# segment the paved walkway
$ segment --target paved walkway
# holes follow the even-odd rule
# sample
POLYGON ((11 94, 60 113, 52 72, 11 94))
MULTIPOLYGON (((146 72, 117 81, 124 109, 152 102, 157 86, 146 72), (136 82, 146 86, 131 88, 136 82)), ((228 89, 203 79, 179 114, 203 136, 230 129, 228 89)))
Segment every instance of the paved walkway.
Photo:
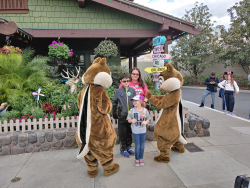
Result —
POLYGON ((156 142, 146 142, 145 153, 145 167, 134 167, 134 158, 124 158, 119 155, 119 147, 117 144, 114 150, 115 158, 115 162, 120 165, 120 171, 109 177, 104 177, 102 167, 99 165, 99 174, 94 178, 88 178, 86 165, 83 160, 76 160, 78 149, 42 152, 30 154, 30 153, 18 155, 4 156, 0 157, 0 187, 3 188, 96 188, 177 188, 233 188, 235 177, 241 174, 250 174, 250 122, 222 114, 207 108, 200 108, 196 105, 188 102, 184 102, 184 106, 194 113, 210 120, 211 124, 210 131, 212 136, 203 138, 198 138, 187 139, 189 143, 193 142, 205 151, 203 152, 190 153, 188 150, 183 154, 171 152, 171 161, 167 164, 153 162, 153 157, 159 154, 156 148, 156 142), (19 177, 23 178, 19 182, 11 183, 10 180, 15 177, 19 177))

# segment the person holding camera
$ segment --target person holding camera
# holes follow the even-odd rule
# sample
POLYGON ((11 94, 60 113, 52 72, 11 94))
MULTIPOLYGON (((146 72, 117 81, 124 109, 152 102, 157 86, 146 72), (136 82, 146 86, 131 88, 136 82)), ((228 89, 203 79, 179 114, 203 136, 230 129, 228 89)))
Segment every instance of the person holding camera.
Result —
POLYGON ((201 104, 199 107, 204 107, 205 99, 209 94, 211 95, 212 99, 212 101, 211 108, 214 109, 215 95, 216 91, 217 93, 217 88, 219 81, 217 77, 214 75, 217 73, 213 72, 212 71, 211 76, 209 76, 205 81, 205 85, 207 85, 207 88, 202 97, 201 104))

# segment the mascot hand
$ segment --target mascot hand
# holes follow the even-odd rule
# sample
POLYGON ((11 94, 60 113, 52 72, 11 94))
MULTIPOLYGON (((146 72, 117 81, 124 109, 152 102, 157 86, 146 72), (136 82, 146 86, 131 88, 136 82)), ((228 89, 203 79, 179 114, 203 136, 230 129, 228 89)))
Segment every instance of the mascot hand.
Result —
POLYGON ((151 91, 149 89, 146 93, 145 97, 148 99, 150 99, 152 95, 151 91))

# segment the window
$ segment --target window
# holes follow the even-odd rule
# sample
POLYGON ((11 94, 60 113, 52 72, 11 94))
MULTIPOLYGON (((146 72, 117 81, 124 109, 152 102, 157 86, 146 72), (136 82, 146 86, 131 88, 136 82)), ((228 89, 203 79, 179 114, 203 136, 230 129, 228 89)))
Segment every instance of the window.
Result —
POLYGON ((27 14, 29 10, 28 9, 28 0, 0 0, 0 14, 27 14))

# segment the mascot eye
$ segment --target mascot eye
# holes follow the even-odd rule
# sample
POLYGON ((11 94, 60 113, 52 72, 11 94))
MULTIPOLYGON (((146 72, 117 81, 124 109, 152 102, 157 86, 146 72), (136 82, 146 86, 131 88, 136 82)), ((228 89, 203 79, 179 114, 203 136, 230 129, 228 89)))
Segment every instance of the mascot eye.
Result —
POLYGON ((162 79, 159 79, 159 83, 162 84, 162 79))

